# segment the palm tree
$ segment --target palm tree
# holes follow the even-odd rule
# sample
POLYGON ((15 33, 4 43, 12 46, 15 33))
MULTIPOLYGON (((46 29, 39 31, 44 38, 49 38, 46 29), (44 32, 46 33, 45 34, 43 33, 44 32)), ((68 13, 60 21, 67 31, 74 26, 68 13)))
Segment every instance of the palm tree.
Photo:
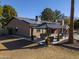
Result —
POLYGON ((74 0, 71 0, 71 11, 70 18, 70 22, 69 35, 69 41, 67 42, 72 43, 73 43, 73 27, 75 26, 73 26, 74 14, 74 0))

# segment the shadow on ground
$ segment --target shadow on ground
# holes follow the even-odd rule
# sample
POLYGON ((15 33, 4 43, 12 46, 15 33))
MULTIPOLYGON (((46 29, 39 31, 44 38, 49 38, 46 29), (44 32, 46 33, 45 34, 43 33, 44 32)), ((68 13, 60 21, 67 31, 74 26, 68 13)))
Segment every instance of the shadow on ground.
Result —
POLYGON ((0 49, 0 51, 8 51, 20 49, 36 49, 41 48, 46 46, 39 46, 37 43, 37 45, 26 47, 29 45, 34 43, 34 42, 23 39, 19 39, 21 40, 17 40, 8 42, 4 42, 1 44, 7 48, 5 49, 0 49))
POLYGON ((12 39, 16 39, 20 38, 20 36, 12 35, 0 35, 0 41, 5 40, 12 39))
MULTIPOLYGON (((9 42, 5 42, 1 44, 3 45, 8 49, 2 49, 5 50, 11 50, 20 49, 24 47, 25 46, 32 44, 34 42, 29 41, 22 39, 24 40, 18 40, 9 42)), ((1 48, 0 50, 1 52, 1 48)))

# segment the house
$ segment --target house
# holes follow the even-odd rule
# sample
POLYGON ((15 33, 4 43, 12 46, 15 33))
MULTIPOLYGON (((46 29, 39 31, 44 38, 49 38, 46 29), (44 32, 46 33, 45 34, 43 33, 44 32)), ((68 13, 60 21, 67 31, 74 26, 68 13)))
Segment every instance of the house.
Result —
MULTIPOLYGON (((40 38, 41 36, 41 34, 45 34, 46 33, 46 29, 43 28, 45 27, 38 29, 40 28, 36 28, 37 26, 42 24, 46 23, 50 23, 48 26, 51 28, 53 26, 55 27, 60 24, 57 22, 54 22, 42 21, 41 20, 39 17, 36 17, 36 19, 25 18, 19 17, 10 17, 8 22, 6 22, 8 23, 4 25, 4 34, 7 35, 15 35, 29 37, 33 37, 40 38)), ((54 30, 52 29, 53 32, 56 28, 54 30)), ((40 26, 42 27, 44 25, 40 26)), ((60 25, 60 26, 61 26, 62 25, 60 25)))
MULTIPOLYGON (((3 32, 7 35, 12 35, 10 34, 15 35, 22 36, 29 37, 32 35, 31 31, 32 33, 31 29, 32 31, 32 26, 35 26, 42 23, 37 21, 36 21, 33 19, 26 18, 18 17, 11 17, 8 22, 5 26, 5 31, 3 32)), ((47 32, 46 31, 42 29, 35 29, 34 27, 33 32, 33 36, 39 38, 40 38, 40 34, 47 32)))
POLYGON ((30 26, 29 23, 19 19, 22 19, 17 17, 12 17, 9 21, 7 25, 6 23, 5 30, 5 34, 10 34, 11 36, 11 34, 15 35, 26 36, 30 36, 30 32, 29 34, 30 30, 29 31, 30 26))

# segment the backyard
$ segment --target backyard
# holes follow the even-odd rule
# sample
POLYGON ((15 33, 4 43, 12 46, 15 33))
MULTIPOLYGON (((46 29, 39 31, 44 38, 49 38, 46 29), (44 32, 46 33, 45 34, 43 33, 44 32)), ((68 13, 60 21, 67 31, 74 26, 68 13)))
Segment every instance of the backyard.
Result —
POLYGON ((41 47, 37 45, 39 44, 35 43, 34 43, 24 39, 18 39, 20 38, 12 39, 11 38, 7 40, 1 40, 0 43, 0 59, 79 59, 79 52, 76 50, 70 49, 60 46, 55 46, 53 45, 49 47, 41 47))

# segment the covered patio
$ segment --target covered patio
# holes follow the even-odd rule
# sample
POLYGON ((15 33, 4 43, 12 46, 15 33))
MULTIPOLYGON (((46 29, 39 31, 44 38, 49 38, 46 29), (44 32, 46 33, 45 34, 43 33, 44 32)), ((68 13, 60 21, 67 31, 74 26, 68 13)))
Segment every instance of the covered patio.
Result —
MULTIPOLYGON (((65 43, 64 42, 65 41, 63 40, 68 41, 64 39, 69 39, 68 38, 68 34, 67 36, 68 32, 68 30, 69 26, 67 25, 63 25, 63 26, 59 23, 58 22, 48 23, 45 22, 41 24, 34 26, 36 25, 33 26, 32 24, 31 31, 31 36, 32 42, 34 40, 33 33, 33 29, 39 29, 46 30, 46 34, 45 32, 46 35, 43 39, 42 41, 45 42, 45 39, 49 38, 48 37, 52 39, 50 40, 54 43, 53 44, 65 43), (55 31, 53 33, 50 31, 54 29, 55 31), (60 41, 64 41, 62 42, 60 41)), ((43 30, 42 33, 43 35, 43 30)))

